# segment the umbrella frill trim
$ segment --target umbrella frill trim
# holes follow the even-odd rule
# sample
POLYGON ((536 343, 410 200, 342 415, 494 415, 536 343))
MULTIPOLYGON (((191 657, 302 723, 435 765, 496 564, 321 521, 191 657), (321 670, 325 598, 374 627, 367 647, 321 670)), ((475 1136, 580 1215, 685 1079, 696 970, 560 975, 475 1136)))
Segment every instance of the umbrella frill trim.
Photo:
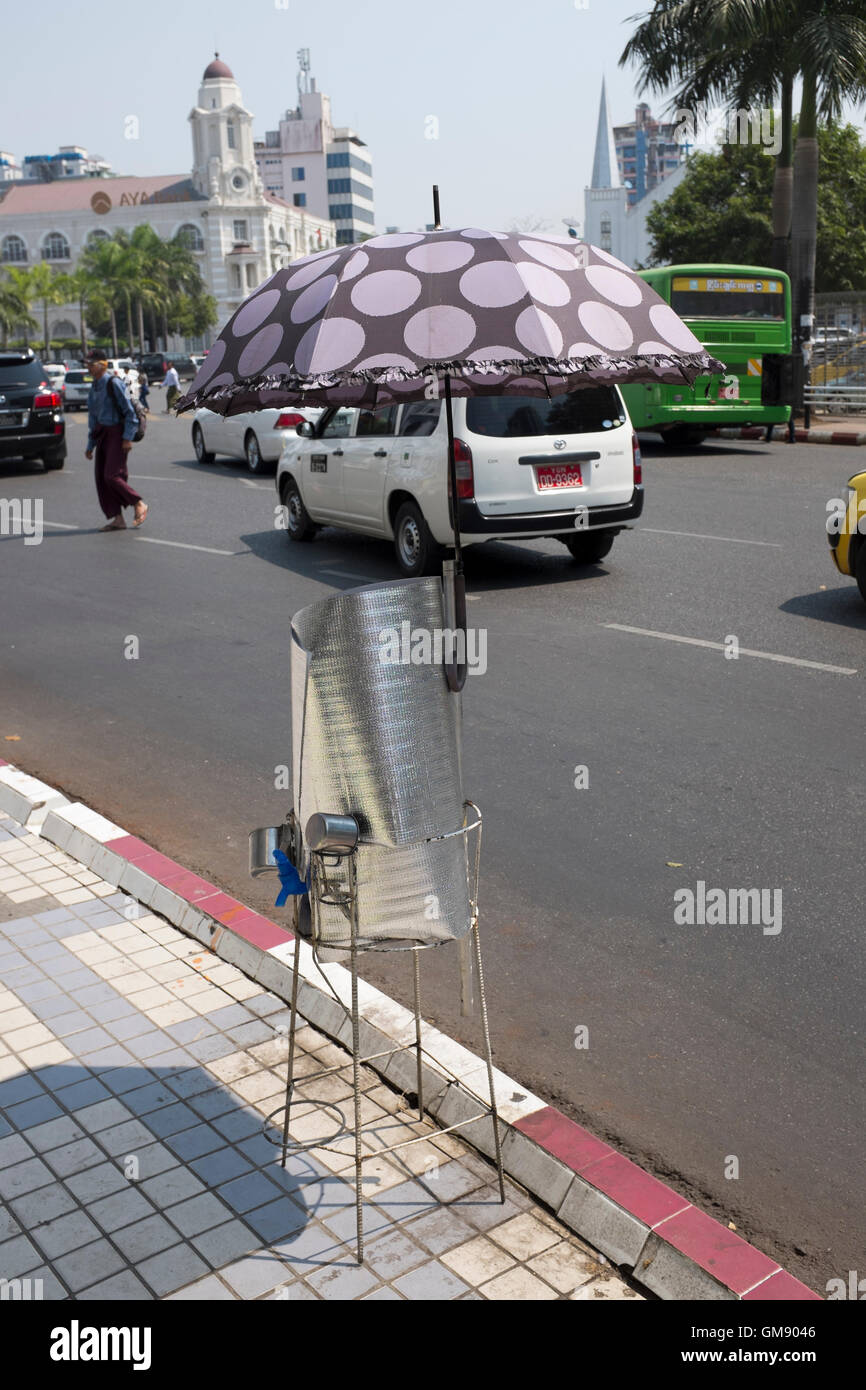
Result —
POLYGON ((723 363, 703 351, 695 353, 612 355, 603 353, 585 357, 564 359, 541 357, 491 361, 439 361, 415 370, 397 366, 381 366, 351 371, 342 370, 310 375, 271 374, 264 372, 209 391, 207 385, 180 398, 176 404, 178 414, 194 408, 224 404, 241 395, 245 397, 272 392, 295 392, 301 397, 336 389, 413 382, 421 383, 446 377, 475 379, 486 376, 572 378, 577 382, 582 377, 623 382, 651 379, 692 383, 697 376, 728 371, 723 363))

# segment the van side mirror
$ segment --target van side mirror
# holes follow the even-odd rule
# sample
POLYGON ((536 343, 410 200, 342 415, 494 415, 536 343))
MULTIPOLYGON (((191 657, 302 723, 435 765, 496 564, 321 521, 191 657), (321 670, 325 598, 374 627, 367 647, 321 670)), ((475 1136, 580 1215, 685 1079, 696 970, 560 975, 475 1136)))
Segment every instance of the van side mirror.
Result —
POLYGON ((313 437, 314 429, 313 424, 308 421, 303 421, 296 426, 296 432, 298 436, 309 438, 313 437))

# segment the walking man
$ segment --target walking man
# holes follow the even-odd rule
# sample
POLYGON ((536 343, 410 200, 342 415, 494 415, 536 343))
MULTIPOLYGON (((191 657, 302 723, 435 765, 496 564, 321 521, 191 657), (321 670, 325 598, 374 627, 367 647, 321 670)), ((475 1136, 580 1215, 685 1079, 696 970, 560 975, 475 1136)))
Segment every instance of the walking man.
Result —
POLYGON ((124 384, 108 371, 107 362, 99 352, 92 352, 87 360, 94 381, 88 399, 88 435, 86 458, 95 460, 95 479, 100 506, 109 521, 103 531, 127 529, 121 510, 129 505, 134 508, 134 526, 139 527, 147 517, 148 506, 128 482, 127 458, 138 427, 138 420, 124 384))
POLYGON ((170 364, 161 385, 167 388, 166 397, 166 413, 170 413, 177 398, 180 389, 178 373, 174 365, 170 364))

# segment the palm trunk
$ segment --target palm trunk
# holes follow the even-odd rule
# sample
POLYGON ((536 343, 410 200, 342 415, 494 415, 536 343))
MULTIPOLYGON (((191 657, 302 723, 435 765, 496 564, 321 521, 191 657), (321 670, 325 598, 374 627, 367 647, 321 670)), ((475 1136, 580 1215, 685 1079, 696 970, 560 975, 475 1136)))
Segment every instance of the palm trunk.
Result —
POLYGON ((124 294, 126 311, 126 332, 125 347, 127 352, 131 354, 133 346, 133 327, 131 297, 128 290, 124 290, 124 294))
POLYGON ((137 302, 138 316, 138 331, 139 353, 143 356, 145 351, 144 338, 144 321, 143 302, 140 297, 137 302))
POLYGON ((113 303, 110 308, 112 343, 112 353, 115 358, 119 357, 118 349, 117 326, 115 309, 113 303))
POLYGON ((781 104, 781 148, 776 158, 772 198, 772 215, 773 237, 770 266, 787 273, 790 265, 790 241, 793 193, 793 116, 792 111, 793 79, 788 73, 782 77, 781 104))
POLYGON ((86 361, 88 347, 84 300, 82 296, 79 300, 82 355, 82 361, 86 361))
POLYGON ((48 301, 46 297, 43 301, 43 326, 44 348, 46 357, 50 356, 49 331, 48 324, 48 301))
POLYGON ((804 71, 799 127, 793 162, 793 194, 791 236, 791 266, 795 337, 798 342, 802 339, 801 317, 814 315, 814 306, 819 155, 817 137, 817 84, 815 71, 810 68, 804 71))

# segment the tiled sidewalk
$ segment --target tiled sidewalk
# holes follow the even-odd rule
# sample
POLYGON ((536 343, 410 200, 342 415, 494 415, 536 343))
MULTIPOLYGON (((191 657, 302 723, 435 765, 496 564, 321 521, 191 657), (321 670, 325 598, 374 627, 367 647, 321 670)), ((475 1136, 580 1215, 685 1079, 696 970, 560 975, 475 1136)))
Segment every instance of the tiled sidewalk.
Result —
MULTIPOLYGON (((422 1122, 371 1071, 365 1074, 363 1103, 369 1153, 418 1134, 424 1142, 364 1164, 367 1247, 363 1267, 355 1265, 351 1136, 338 1141, 346 1156, 314 1149, 280 1167, 278 1150, 262 1132, 263 1118, 280 1106, 284 1091, 288 1012, 283 1002, 18 824, 0 816, 0 1280, 41 1280, 45 1299, 484 1299, 517 1300, 641 1298, 598 1257, 512 1183, 501 1206, 492 1167, 458 1139, 422 1122)), ((293 1135, 303 1142, 330 1142, 344 1115, 350 1117, 351 1072, 348 1068, 300 1086, 293 1135)), ((346 1053, 304 1026, 296 1075, 348 1061, 346 1053)))

